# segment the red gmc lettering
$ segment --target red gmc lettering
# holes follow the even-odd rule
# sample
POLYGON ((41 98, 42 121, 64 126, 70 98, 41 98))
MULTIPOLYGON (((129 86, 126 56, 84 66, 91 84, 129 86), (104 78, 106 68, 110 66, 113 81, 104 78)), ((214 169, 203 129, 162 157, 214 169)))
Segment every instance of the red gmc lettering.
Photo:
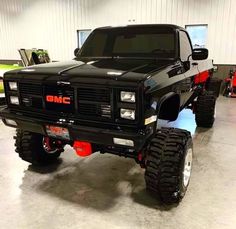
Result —
POLYGON ((62 97, 54 96, 54 103, 62 103, 63 102, 63 98, 62 97))
POLYGON ((63 104, 70 104, 70 97, 63 97, 63 104))
POLYGON ((49 102, 53 102, 53 96, 49 95, 46 96, 46 101, 49 102))
POLYGON ((51 95, 47 95, 46 97, 46 101, 49 102, 53 103, 66 104, 71 104, 71 102, 70 97, 55 96, 51 95))

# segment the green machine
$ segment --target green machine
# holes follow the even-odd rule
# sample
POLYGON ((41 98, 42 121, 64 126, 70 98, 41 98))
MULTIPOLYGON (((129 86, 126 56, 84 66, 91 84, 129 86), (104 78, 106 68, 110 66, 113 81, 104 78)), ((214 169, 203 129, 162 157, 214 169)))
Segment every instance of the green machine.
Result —
POLYGON ((47 50, 41 49, 20 49, 18 50, 22 60, 23 64, 25 67, 35 65, 46 63, 52 62, 51 61, 47 50))
MULTIPOLYGON (((42 49, 38 49, 34 48, 35 49, 20 49, 18 50, 24 67, 46 63, 52 62, 51 61, 47 50, 42 49)), ((5 99, 4 90, 3 81, 2 81, 4 73, 8 71, 22 68, 22 66, 17 65, 19 64, 9 65, 1 65, 0 63, 0 105, 2 105, 5 103, 5 99)))
POLYGON ((20 66, 16 65, 1 65, 0 63, 0 93, 3 93, 4 91, 2 80, 4 73, 8 71, 21 68, 20 66))
POLYGON ((21 67, 17 65, 1 65, 0 63, 0 105, 4 105, 5 103, 5 97, 4 90, 3 81, 2 81, 4 73, 11 70, 22 68, 23 67, 21 67))

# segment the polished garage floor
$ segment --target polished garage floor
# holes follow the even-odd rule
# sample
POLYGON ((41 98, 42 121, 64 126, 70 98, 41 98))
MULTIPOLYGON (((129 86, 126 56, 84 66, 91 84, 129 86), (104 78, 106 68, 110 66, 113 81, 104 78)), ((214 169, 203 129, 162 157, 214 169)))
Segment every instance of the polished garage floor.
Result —
POLYGON ((69 147, 62 157, 61 163, 41 169, 32 168, 28 163, 21 161, 14 152, 14 143, 12 137, 15 130, 0 124, 1 135, 0 140, 0 228, 14 229, 25 228, 80 228, 93 229, 103 228, 154 228, 195 229, 210 228, 215 229, 236 228, 236 99, 221 98, 217 102, 217 116, 214 128, 208 130, 206 129, 196 128, 191 111, 183 111, 176 123, 170 125, 190 130, 193 134, 195 155, 192 179, 187 193, 184 199, 178 206, 166 207, 161 205, 146 193, 142 170, 131 160, 109 155, 95 154, 88 158, 78 158, 69 147))

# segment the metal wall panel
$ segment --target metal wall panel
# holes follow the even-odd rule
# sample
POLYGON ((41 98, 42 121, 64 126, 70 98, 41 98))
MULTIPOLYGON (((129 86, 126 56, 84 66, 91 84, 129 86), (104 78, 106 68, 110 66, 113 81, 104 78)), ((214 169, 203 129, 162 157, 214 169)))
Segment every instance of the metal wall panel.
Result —
POLYGON ((53 60, 63 60, 73 58, 73 51, 77 44, 76 29, 92 29, 98 26, 127 24, 138 23, 171 23, 183 26, 187 24, 208 24, 208 40, 207 45, 211 56, 217 64, 236 64, 236 45, 234 41, 236 36, 236 15, 234 11, 236 4, 236 0, 33 0, 0 0, 0 59, 17 59, 19 56, 16 50, 20 48, 31 48, 35 47, 48 49, 53 60))

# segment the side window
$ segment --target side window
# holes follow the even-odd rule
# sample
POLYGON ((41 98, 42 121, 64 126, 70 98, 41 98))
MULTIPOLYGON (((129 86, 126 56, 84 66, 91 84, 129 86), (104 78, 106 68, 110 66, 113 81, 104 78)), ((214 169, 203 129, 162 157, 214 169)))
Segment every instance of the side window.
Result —
POLYGON ((106 46, 107 39, 108 35, 105 33, 101 32, 97 32, 95 37, 93 35, 87 39, 89 39, 89 42, 85 42, 85 43, 82 48, 81 51, 80 55, 83 56, 103 56, 106 46))
POLYGON ((77 30, 78 47, 81 48, 87 38, 91 32, 91 30, 89 29, 85 29, 87 30, 77 30))
POLYGON ((190 41, 186 33, 186 32, 181 31, 179 32, 180 46, 180 57, 182 61, 187 61, 189 55, 192 54, 192 50, 190 41))

